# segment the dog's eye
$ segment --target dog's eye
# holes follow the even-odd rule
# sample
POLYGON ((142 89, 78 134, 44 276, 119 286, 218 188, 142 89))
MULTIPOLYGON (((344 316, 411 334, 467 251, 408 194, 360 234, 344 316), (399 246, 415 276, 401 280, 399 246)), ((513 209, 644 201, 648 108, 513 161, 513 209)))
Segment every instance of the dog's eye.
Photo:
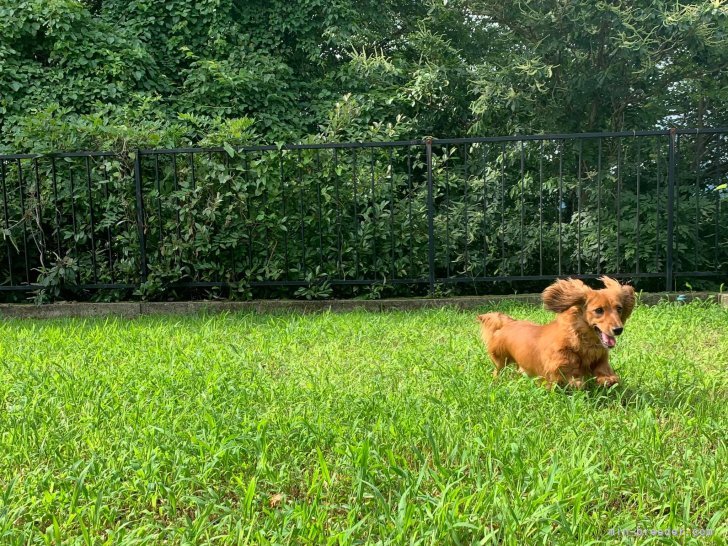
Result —
POLYGON ((620 306, 617 306, 616 309, 619 314, 621 314, 623 310, 624 309, 620 306))
POLYGON ((603 308, 599 307, 594 309, 594 313, 598 315, 602 315, 604 311, 603 308))

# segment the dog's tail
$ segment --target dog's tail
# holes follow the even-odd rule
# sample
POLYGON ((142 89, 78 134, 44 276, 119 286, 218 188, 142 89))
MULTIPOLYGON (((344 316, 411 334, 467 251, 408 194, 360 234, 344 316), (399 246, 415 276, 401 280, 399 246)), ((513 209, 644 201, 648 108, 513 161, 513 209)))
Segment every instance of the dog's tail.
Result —
POLYGON ((483 340, 486 344, 490 344, 493 335, 505 325, 515 320, 503 313, 495 312, 478 315, 478 320, 481 324, 481 335, 483 340))

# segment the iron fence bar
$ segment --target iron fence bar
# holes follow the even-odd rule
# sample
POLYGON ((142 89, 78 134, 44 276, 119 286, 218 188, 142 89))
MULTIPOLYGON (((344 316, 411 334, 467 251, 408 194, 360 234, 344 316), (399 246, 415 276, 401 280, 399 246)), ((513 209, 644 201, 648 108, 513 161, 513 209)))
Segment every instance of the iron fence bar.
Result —
POLYGON ((98 281, 98 269, 96 257, 96 246, 94 233, 95 229, 95 224, 92 189, 92 181, 90 157, 86 155, 85 162, 87 178, 87 184, 89 203, 90 233, 91 245, 92 252, 91 259, 92 257, 93 279, 95 285, 98 281))
POLYGON ((447 149, 445 149, 443 159, 443 168, 445 176, 445 225, 446 229, 445 234, 445 261, 447 277, 451 277, 450 254, 450 210, 451 202, 450 204, 449 172, 448 165, 449 159, 447 149))
POLYGON ((77 240, 78 240, 76 211, 75 206, 75 197, 74 176, 74 172, 72 166, 69 166, 69 185, 71 204, 72 223, 73 235, 73 247, 77 257, 78 253, 78 249, 77 240))
POLYGON ((0 292, 25 292, 39 289, 41 285, 25 284, 19 285, 0 285, 0 292))
POLYGON ((36 153, 4 154, 0 154, 0 160, 32 159, 49 158, 67 158, 92 157, 113 157, 118 155, 118 152, 108 151, 76 151, 72 152, 58 152, 36 153))
POLYGON ((699 269, 698 261, 699 257, 699 246, 700 242, 698 229, 699 225, 700 199, 700 162, 702 154, 701 148, 696 141, 695 177, 695 210, 694 233, 694 268, 699 269))
POLYGON ((577 174, 577 204, 578 210, 577 233, 577 273, 581 275, 581 263, 582 247, 581 234, 582 212, 582 185, 581 187, 582 176, 583 140, 579 140, 577 174))
POLYGON ((41 239, 35 243, 40 246, 38 247, 40 259, 42 265, 44 257, 45 250, 45 237, 43 229, 42 212, 40 177, 38 163, 38 158, 34 158, 33 161, 35 178, 36 206, 36 221, 38 228, 38 237, 41 239))
POLYGON ((2 185, 3 199, 3 208, 4 226, 5 230, 8 235, 4 238, 7 252, 8 266, 10 284, 13 285, 13 269, 11 249, 11 240, 9 232, 8 203, 6 183, 6 165, 5 160, 0 159, 0 181, 2 185))
POLYGON ((142 191, 142 182, 141 161, 142 153, 137 149, 134 160, 134 174, 136 199, 137 227, 140 250, 140 263, 141 283, 144 284, 147 280, 147 261, 144 216, 144 207, 142 191))
POLYGON ((194 159, 194 155, 193 153, 189 153, 188 158, 189 156, 190 168, 190 181, 191 189, 194 190, 196 189, 196 176, 194 159))
MULTIPOLYGON (((482 282, 504 282, 527 281, 551 281, 557 279, 573 278, 584 279, 599 279, 603 274, 583 274, 579 275, 573 274, 564 275, 552 274, 534 275, 488 276, 437 278, 436 282, 442 284, 462 284, 482 282)), ((619 279, 650 278, 663 278, 665 274, 659 273, 643 273, 639 275, 632 273, 610 273, 609 276, 619 279)), ((694 274, 690 273, 685 276, 703 276, 707 277, 716 275, 714 273, 694 274)))
MULTIPOLYGON (((173 154, 172 157, 173 190, 176 194, 176 205, 175 209, 177 239, 181 241, 181 218, 180 213, 181 203, 179 193, 178 168, 177 163, 177 154, 173 154)), ((177 253, 178 259, 181 259, 181 248, 177 253)))
POLYGON ((425 139, 426 155, 427 183, 427 206, 428 228, 428 253, 429 275, 429 293, 434 296, 435 290, 435 251, 434 228, 434 198, 432 160, 432 138, 425 139))
POLYGON ((464 183, 464 258, 465 270, 470 272, 469 245, 469 196, 468 192, 469 188, 468 179, 469 175, 468 170, 468 150, 467 145, 463 144, 464 178, 463 176, 464 183))
POLYGON ((23 230, 23 248, 26 279, 27 283, 30 284, 30 271, 28 251, 27 240, 27 228, 25 214, 26 216, 25 205, 25 200, 23 184, 23 175, 21 159, 16 159, 17 165, 19 189, 20 203, 22 228, 23 230))
POLYGON ((671 131, 669 137, 668 151, 669 155, 667 203, 668 214, 667 223, 667 249, 665 279, 667 292, 671 290, 673 285, 673 256, 674 234, 674 204, 675 199, 674 192, 675 188, 676 148, 676 131, 671 131))
POLYGON ((621 140, 617 140, 617 173, 616 204, 617 212, 616 233, 616 272, 620 272, 620 240, 621 232, 620 228, 621 220, 621 194, 622 172, 622 144, 621 140))
POLYGON ((515 135, 488 137, 470 137, 446 139, 435 139, 435 143, 449 142, 455 140, 469 140, 474 142, 491 141, 500 141, 504 139, 517 140, 546 140, 577 139, 581 138, 586 139, 637 137, 663 136, 668 135, 670 131, 674 131, 678 134, 694 135, 697 134, 723 134, 728 133, 728 127, 717 127, 713 128, 671 128, 634 131, 612 131, 596 132, 574 133, 552 133, 521 135, 515 135))
POLYGON ((728 133, 728 127, 716 127, 714 128, 673 128, 676 134, 687 135, 698 135, 719 134, 723 134, 728 133))
POLYGON ((483 237, 483 275, 487 274, 487 258, 488 254, 487 249, 487 202, 488 170, 487 166, 488 154, 488 148, 485 144, 483 147, 482 161, 483 175, 483 219, 482 223, 483 237))
POLYGON ((673 271, 673 278, 684 277, 693 277, 716 278, 720 279, 728 276, 728 270, 718 270, 714 271, 673 271))
POLYGON ((159 234, 160 246, 165 236, 164 231, 164 221, 163 217, 162 208, 161 184, 159 172, 159 156, 155 154, 154 159, 155 187, 157 194, 157 214, 159 221, 159 234))
POLYGON ((525 182, 525 154, 524 141, 520 141, 520 146, 520 221, 520 272, 523 276, 525 267, 524 246, 524 232, 525 210, 524 212, 525 204, 524 190, 525 182))
POLYGON ((284 249, 285 278, 287 281, 290 277, 288 242, 288 230, 286 224, 288 220, 287 217, 286 196, 283 160, 283 151, 279 151, 279 163, 280 179, 283 217, 281 224, 282 229, 283 227, 284 249))
POLYGON ((305 277, 307 271, 306 262, 305 228, 304 204, 303 187, 303 177, 302 154, 302 149, 297 150, 298 183, 299 187, 298 190, 300 222, 301 244, 301 253, 300 272, 305 277))
POLYGON ((598 226, 597 231, 597 273, 601 274, 601 202, 602 180, 602 147, 603 139, 598 139, 598 160, 597 183, 598 187, 597 208, 597 222, 598 226))
POLYGON ((408 213, 409 235, 409 266, 411 270, 413 267, 413 261, 414 235, 412 219, 412 205, 413 197, 412 193, 413 189, 412 184, 412 168, 411 147, 407 146, 407 167, 408 171, 407 184, 407 197, 408 213))
POLYGON ((82 284, 78 286, 83 290, 113 289, 135 289, 139 288, 139 285, 126 283, 92 283, 90 284, 82 284))
POLYGON ((249 152, 243 152, 244 187, 245 189, 244 203, 245 207, 245 222, 247 234, 248 265, 249 271, 253 271, 254 267, 253 260, 253 233, 252 229, 253 221, 253 217, 250 186, 251 182, 250 177, 250 167, 249 152))
POLYGON ((661 157, 661 148, 657 140, 655 143, 655 150, 656 182, 655 207, 655 270, 659 270, 659 239, 660 227, 659 229, 660 221, 660 193, 661 171, 660 161, 661 157))
MULTIPOLYGON (((680 196, 680 190, 681 186, 680 181, 681 168, 680 164, 681 160, 680 153, 680 144, 681 136, 676 134, 675 141, 675 176, 673 185, 674 187, 674 221, 675 219, 673 250, 673 259, 675 259, 675 249, 680 247, 680 232, 679 228, 680 220, 680 205, 681 201, 680 196)), ((678 252, 677 259, 681 259, 681 255, 678 252)))
POLYGON ((539 274, 543 276, 543 166, 544 144, 543 139, 540 143, 539 166, 539 259, 539 274))
MULTIPOLYGON (((566 139, 570 140, 575 139, 596 139, 635 136, 651 136, 666 135, 668 130, 663 129, 659 130, 635 131, 611 132, 567 133, 553 133, 522 135, 517 135, 486 137, 474 137, 434 139, 434 144, 439 145, 443 145, 448 144, 452 145, 459 144, 466 142, 470 143, 485 142, 502 142, 537 141, 541 140, 548 141, 554 141, 566 139)), ((714 129, 718 132, 728 131, 728 129, 714 129)))
MULTIPOLYGON (((229 253, 230 266, 232 269, 232 280, 233 278, 236 282, 238 278, 237 263, 237 257, 235 251, 236 244, 231 244, 229 248, 229 253)), ((225 154, 221 154, 223 159, 223 163, 226 170, 226 174, 230 177, 229 182, 232 186, 232 177, 230 174, 231 167, 230 166, 230 155, 226 153, 225 154)), ((231 210, 235 208, 234 197, 231 195, 229 200, 223 199, 223 207, 229 206, 231 210), (226 200, 229 205, 225 205, 226 200)), ((268 233, 266 227, 266 241, 269 241, 268 233)), ((267 210, 267 206, 264 205, 264 209, 267 210)), ((159 156, 154 156, 156 160, 159 156)))
MULTIPOLYGON (((109 264, 109 270, 111 278, 112 283, 115 283, 115 276, 113 262, 113 242, 110 222, 107 226, 108 252, 109 264)), ((109 181, 109 174, 106 165, 104 165, 104 182, 103 186, 104 190, 104 199, 108 207, 109 199, 109 193, 108 189, 109 181)))
POLYGON ((56 224, 55 227, 57 250, 57 255, 60 260, 62 252, 61 249, 60 235, 61 217, 58 200, 57 181, 57 170, 55 158, 51 157, 51 179, 54 203, 56 224))
MULTIPOLYGON (((275 242, 271 248, 271 238, 270 233, 271 229, 268 220, 265 223, 265 237, 268 260, 272 259, 276 246, 275 242)), ((267 183, 262 187, 263 209, 264 218, 268 219, 270 196, 270 191, 267 183)), ((233 260, 233 274, 235 279, 237 279, 237 273, 233 260)), ((225 155, 226 159, 229 169, 229 155, 225 155)), ((264 155, 261 152, 260 158, 262 164, 264 155)))
POLYGON ((343 267, 342 241, 341 224, 341 200, 339 186, 338 163, 338 149, 333 149, 333 173, 336 208, 337 248, 338 255, 337 268, 337 272, 342 273, 343 267))
MULTIPOLYGON (((655 130, 610 132, 569 133, 553 133, 488 137, 479 137, 440 139, 431 139, 436 144, 453 144, 485 142, 496 142, 528 140, 585 139, 592 139, 635 136, 633 137, 663 136, 668 134, 671 129, 659 129, 655 130)), ((427 140, 407 140, 403 141, 357 142, 276 145, 261 145, 243 146, 235 148, 235 152, 252 151, 274 151, 306 149, 389 147, 420 146, 425 144, 427 140)), ((116 156, 117 152, 103 151, 78 151, 74 152, 58 152, 46 154, 0 154, 0 159, 6 160, 23 159, 30 159, 43 156, 66 157, 107 156, 116 156)), ((143 155, 207 152, 225 152, 225 147, 186 147, 169 149, 140 149, 143 155)), ((672 129, 678 134, 692 135, 697 134, 719 134, 728 133, 728 127, 718 127, 716 128, 698 128, 672 129)))
MULTIPOLYGON (((445 284, 462 284, 478 282, 527 281, 550 281, 560 278, 566 278, 555 275, 525 275, 508 277, 490 276, 472 277, 436 278, 434 282, 445 284)), ((344 286, 367 285, 429 285, 429 279, 413 278, 403 278, 384 281, 378 280, 335 279, 327 281, 329 285, 344 286)), ((170 289, 187 288, 231 288, 236 286, 232 283, 220 281, 216 282, 186 282, 169 284, 170 289)), ((250 281, 250 287, 295 287, 316 285, 318 283, 303 281, 250 281)), ((134 289, 139 286, 132 284, 85 284, 78 286, 82 289, 134 289)), ((643 273, 638 275, 626 273, 615 273, 609 275, 618 279, 649 278, 658 278, 665 276, 661 273, 643 273)), ((719 277, 725 275, 725 272, 699 272, 675 272, 675 277, 719 277)), ((10 286, 6 285, 0 286, 0 291, 32 291, 41 288, 40 284, 35 284, 10 286)), ((570 275, 569 278, 590 279, 597 279, 602 275, 596 274, 583 274, 581 275, 570 275)))
POLYGON ((390 278, 394 278, 396 275, 395 258, 395 241, 394 218, 395 214, 394 203, 394 179, 393 148, 388 148, 389 170, 388 172, 389 176, 389 198, 390 220, 390 235, 391 255, 390 278))
MULTIPOLYGON (((139 286, 135 284, 115 284, 111 283, 107 284, 100 283, 98 284, 81 284, 77 286, 82 290, 93 290, 110 289, 114 290, 121 289, 135 289, 139 286)), ((44 287, 37 283, 29 283, 31 284, 13 285, 0 285, 0 292, 27 292, 40 290, 44 287)))
MULTIPOLYGON (((429 279, 413 278, 401 278, 399 279, 390 279, 385 281, 380 279, 326 279, 327 284, 334 286, 364 286, 387 285, 425 285, 429 284, 429 279)), ((248 283, 250 287, 306 287, 315 286, 320 283, 302 280, 293 280, 291 281, 251 281, 248 283)), ((233 284, 225 281, 210 281, 208 282, 197 281, 193 282, 185 282, 173 283, 169 285, 169 289, 188 288, 230 288, 235 286, 233 284)))
MULTIPOLYGON (((249 152, 278 151, 287 151, 321 149, 370 148, 379 148, 413 146, 419 146, 423 145, 424 140, 408 140, 406 141, 357 142, 329 143, 303 144, 290 144, 281 146, 277 145, 260 145, 242 146, 234 148, 236 153, 249 152)), ((143 155, 164 154, 189 153, 216 152, 222 152, 227 151, 222 147, 187 147, 183 148, 161 149, 141 149, 143 155)))
POLYGON ((558 192, 558 270, 558 274, 562 276, 562 258, 563 250, 562 233, 563 211, 564 206, 563 195, 563 165, 564 145, 564 141, 560 140, 560 146, 556 149, 560 149, 559 154, 559 169, 558 192))
POLYGON ((637 167, 636 180, 636 207, 635 228, 636 238, 635 261, 635 269, 638 274, 640 271, 640 224, 640 186, 641 164, 641 148, 640 143, 635 137, 634 141, 637 147, 636 158, 637 167))
POLYGON ((370 148, 370 170, 371 178, 370 182, 371 196, 371 217, 370 215, 372 226, 372 262, 371 267, 376 271, 377 253, 377 241, 379 216, 377 210, 375 187, 375 148, 370 148))
MULTIPOLYGON (((550 281, 561 278, 574 278, 594 280, 600 278, 602 274, 588 274, 561 276, 552 274, 550 275, 486 276, 464 277, 435 277, 434 282, 442 284, 464 284, 476 282, 531 281, 550 281)), ((429 284, 429 279, 415 278, 403 278, 384 281, 377 279, 333 279, 327 280, 327 284, 345 286, 380 285, 429 284)), ((253 287, 286 287, 315 286, 317 282, 299 281, 252 281, 248 284, 253 287)), ((209 282, 183 282, 170 284, 170 288, 210 288, 214 287, 227 288, 232 287, 231 283, 221 281, 217 282, 211 281, 209 282)), ((648 278, 664 278, 664 273, 642 273, 638 275, 631 273, 610 273, 610 276, 619 279, 648 278)), ((706 272, 676 272, 675 276, 706 277, 714 277, 723 275, 726 273, 706 272)), ((121 287, 134 288, 134 285, 107 285, 112 288, 121 287)), ((19 289, 16 287, 6 287, 12 289, 19 289)), ((30 285, 30 289, 38 285, 30 285)), ((87 287, 91 285, 83 285, 87 287)))
MULTIPOLYGON (((716 184, 715 182, 716 189, 712 190, 715 196, 715 205, 716 209, 715 214, 714 245, 714 268, 717 270, 719 266, 719 251, 718 253, 719 245, 719 229, 721 213, 721 202, 719 192, 717 189, 720 180, 719 163, 717 160, 715 163, 715 176, 716 184)), ((717 138, 716 147, 720 151, 720 138, 717 138)))
POLYGON ((505 270, 505 173, 506 151, 506 143, 503 141, 501 148, 501 216, 500 231, 501 249, 501 267, 505 270))
MULTIPOLYGON (((319 266, 322 271, 324 267, 323 252, 322 212, 321 189, 320 179, 317 175, 316 180, 317 204, 318 241, 319 243, 319 266)), ((316 148, 315 152, 316 156, 316 170, 318 174, 322 172, 321 166, 320 150, 316 148)))
POLYGON ((357 177, 358 173, 357 166, 358 150, 354 149, 352 160, 353 162, 352 168, 353 196, 353 204, 354 210, 353 219, 353 223, 355 242, 355 276, 358 280, 360 276, 359 227, 358 199, 357 194, 357 177))
POLYGON ((13 161, 21 159, 29 159, 40 158, 45 154, 0 154, 0 161, 13 161))

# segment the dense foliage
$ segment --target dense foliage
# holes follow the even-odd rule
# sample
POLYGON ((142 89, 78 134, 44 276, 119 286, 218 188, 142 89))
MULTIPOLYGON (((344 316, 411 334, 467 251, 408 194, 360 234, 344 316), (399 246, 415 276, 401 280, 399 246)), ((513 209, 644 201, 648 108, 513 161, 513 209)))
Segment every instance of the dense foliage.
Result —
MULTIPOLYGON (((239 1, 0 0, 0 151, 45 153, 67 150, 109 150, 114 156, 1 161, 4 202, 2 283, 39 282, 46 288, 41 298, 88 297, 72 287, 82 284, 127 284, 144 297, 182 297, 169 286, 192 281, 231 284, 234 293, 250 296, 250 283, 285 280, 315 281, 317 288, 297 291, 306 298, 332 295, 327 279, 427 278, 428 258, 424 148, 393 148, 341 153, 288 150, 241 154, 238 146, 259 143, 377 141, 501 134, 726 126, 728 9, 723 2, 595 2, 528 1, 515 4, 486 1, 239 1), (142 285, 135 179, 135 149, 189 146, 221 147, 211 154, 144 156, 140 166, 149 275, 142 285)), ((613 271, 665 271, 667 138, 650 141, 604 140, 602 151, 576 141, 482 146, 436 147, 434 160, 436 260, 438 278, 613 271)), ((702 135, 683 139, 677 175, 676 270, 720 271, 728 264, 721 223, 727 165, 725 137, 702 135)), ((95 293, 96 297, 127 297, 124 291, 95 293)))
POLYGON ((520 132, 645 129, 657 126, 718 126, 726 124, 727 54, 728 7, 721 1, 566 2, 554 0, 512 3, 486 0, 247 1, 235 0, 171 0, 161 3, 148 0, 1 0, 0 5, 0 141, 12 151, 166 145, 199 142, 234 119, 253 118, 256 142, 298 141, 311 134, 335 141, 372 138, 378 124, 393 124, 397 137, 458 136, 470 131, 481 135, 520 132), (48 135, 37 132, 51 120, 62 126, 48 135), (347 96, 346 116, 338 113, 347 96))

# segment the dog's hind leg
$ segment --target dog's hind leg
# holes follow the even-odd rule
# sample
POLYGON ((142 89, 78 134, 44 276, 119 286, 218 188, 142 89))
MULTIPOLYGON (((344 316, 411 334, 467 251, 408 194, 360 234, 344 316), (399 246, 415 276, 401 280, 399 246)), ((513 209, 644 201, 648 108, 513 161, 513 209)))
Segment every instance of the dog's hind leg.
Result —
POLYGON ((498 352, 492 349, 489 349, 488 353, 493 362, 495 366, 495 370, 493 372, 493 377, 498 377, 500 370, 504 368, 507 363, 506 357, 502 355, 498 352))

